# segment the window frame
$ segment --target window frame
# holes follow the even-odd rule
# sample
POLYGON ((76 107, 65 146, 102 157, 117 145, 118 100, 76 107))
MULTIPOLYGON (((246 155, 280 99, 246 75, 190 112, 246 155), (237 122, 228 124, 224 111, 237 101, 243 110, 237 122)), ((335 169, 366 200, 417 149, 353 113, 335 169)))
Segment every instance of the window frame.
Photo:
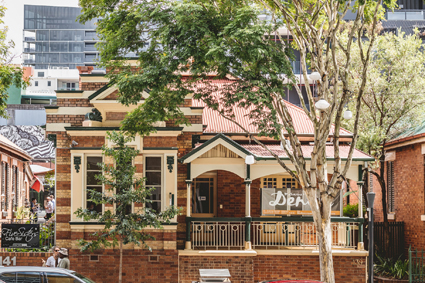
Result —
POLYGON ((395 213, 395 189, 394 178, 395 180, 394 171, 394 161, 388 161, 387 166, 387 179, 387 206, 388 210, 387 213, 395 213))
MULTIPOLYGON (((153 157, 160 157, 161 159, 161 187, 160 194, 161 192, 160 207, 160 211, 164 211, 165 201, 165 174, 164 170, 165 168, 164 163, 165 157, 164 159, 164 154, 144 154, 143 157, 143 175, 146 179, 146 175, 147 171, 146 167, 147 161, 146 163, 146 158, 153 157)), ((153 185, 146 185, 146 180, 145 180, 144 185, 145 189, 146 188, 153 185)), ((146 204, 144 204, 145 206, 146 208, 146 204)))
MULTIPOLYGON (((133 201, 131 205, 131 209, 130 213, 134 213, 135 211, 135 204, 133 201)), ((116 203, 113 204, 114 212, 116 209, 116 203)), ((132 166, 135 166, 135 162, 133 158, 132 162, 132 166)), ((116 162, 115 159, 113 165, 116 170, 116 162)), ((116 192, 116 188, 114 188, 114 194, 118 193, 116 192)), ((128 146, 131 147, 134 149, 136 149, 132 146, 128 146)))
MULTIPOLYGON (((83 208, 88 209, 87 206, 87 186, 88 188, 87 179, 88 173, 89 171, 87 169, 87 159, 90 157, 101 157, 102 161, 100 162, 104 162, 104 156, 100 153, 91 153, 87 154, 84 154, 84 171, 83 180, 84 184, 82 196, 83 196, 83 208)), ((102 190, 103 193, 104 191, 104 184, 100 185, 89 185, 92 186, 101 186, 102 190)), ((101 212, 103 214, 105 210, 105 207, 103 203, 101 212)), ((101 171, 103 175, 103 170, 101 170, 101 171)))

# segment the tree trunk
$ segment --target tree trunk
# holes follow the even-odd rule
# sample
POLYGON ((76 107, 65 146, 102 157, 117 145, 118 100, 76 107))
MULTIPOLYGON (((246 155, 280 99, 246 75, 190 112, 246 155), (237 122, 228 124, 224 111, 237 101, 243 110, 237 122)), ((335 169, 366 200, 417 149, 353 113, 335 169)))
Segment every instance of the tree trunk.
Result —
POLYGON ((120 250, 120 254, 119 271, 119 283, 122 283, 122 263, 123 247, 123 243, 121 238, 120 240, 120 245, 119 243, 120 250))
POLYGON ((321 281, 328 283, 335 283, 332 252, 332 238, 331 221, 329 216, 327 219, 322 218, 316 221, 316 226, 317 232, 319 236, 318 238, 319 244, 319 255, 321 275, 321 281))
POLYGON ((335 278, 334 273, 332 251, 332 240, 331 215, 331 199, 326 197, 322 197, 322 203, 318 203, 315 190, 311 190, 309 191, 305 191, 311 207, 313 215, 314 222, 316 229, 316 235, 318 235, 319 253, 320 271, 321 281, 327 283, 335 283, 335 278))

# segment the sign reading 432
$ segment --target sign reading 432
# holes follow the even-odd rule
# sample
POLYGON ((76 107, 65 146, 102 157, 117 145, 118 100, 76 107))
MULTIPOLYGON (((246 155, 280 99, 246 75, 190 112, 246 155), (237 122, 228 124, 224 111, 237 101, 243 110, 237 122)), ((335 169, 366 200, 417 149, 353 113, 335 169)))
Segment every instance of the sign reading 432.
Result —
POLYGON ((3 258, 4 257, 0 256, 0 261, 1 265, 6 266, 10 266, 12 264, 14 266, 16 266, 16 256, 11 258, 8 256, 3 259, 3 258))

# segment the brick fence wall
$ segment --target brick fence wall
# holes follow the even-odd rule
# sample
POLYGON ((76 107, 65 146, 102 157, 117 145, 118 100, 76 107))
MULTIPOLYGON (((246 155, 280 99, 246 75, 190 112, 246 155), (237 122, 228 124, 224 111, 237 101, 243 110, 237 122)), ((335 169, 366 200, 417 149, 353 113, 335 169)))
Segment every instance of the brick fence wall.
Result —
MULTIPOLYGON (((277 255, 260 255, 253 257, 249 257, 233 256, 235 257, 219 256, 215 257, 211 256, 180 256, 179 263, 179 282, 184 283, 190 283, 195 280, 199 280, 199 269, 229 269, 232 282, 257 282, 275 279, 301 279, 320 280, 319 256, 299 256, 277 255)), ((366 259, 363 257, 340 257, 334 257, 335 281, 341 283, 361 283, 366 282, 366 259)))
MULTIPOLYGON (((178 282, 178 254, 176 250, 170 251, 156 251, 150 252, 146 250, 123 250, 123 282, 133 283, 146 282, 152 283, 173 282, 178 282)), ((90 260, 90 254, 83 254, 76 250, 71 250, 70 255, 71 269, 84 275, 99 283, 108 282, 117 282, 119 274, 119 254, 118 250, 107 250, 91 255, 97 255, 99 259, 94 261, 90 260)), ((12 258, 16 256, 16 266, 42 266, 42 259, 46 260, 52 254, 48 253, 10 253, 1 253, 3 259, 8 256, 12 258)))

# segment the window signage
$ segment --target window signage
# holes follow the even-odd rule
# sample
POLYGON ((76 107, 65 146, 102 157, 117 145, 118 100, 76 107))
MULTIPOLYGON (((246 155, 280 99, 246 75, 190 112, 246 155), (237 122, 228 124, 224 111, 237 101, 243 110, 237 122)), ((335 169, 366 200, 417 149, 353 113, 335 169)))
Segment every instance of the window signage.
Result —
POLYGON ((40 229, 39 224, 2 224, 1 244, 1 248, 39 248, 39 236, 40 229))
MULTIPOLYGON (((312 215, 312 211, 306 196, 301 189, 281 188, 262 188, 262 196, 261 207, 262 215, 312 215)), ((337 197, 332 205, 331 215, 340 216, 340 197, 337 197)))

